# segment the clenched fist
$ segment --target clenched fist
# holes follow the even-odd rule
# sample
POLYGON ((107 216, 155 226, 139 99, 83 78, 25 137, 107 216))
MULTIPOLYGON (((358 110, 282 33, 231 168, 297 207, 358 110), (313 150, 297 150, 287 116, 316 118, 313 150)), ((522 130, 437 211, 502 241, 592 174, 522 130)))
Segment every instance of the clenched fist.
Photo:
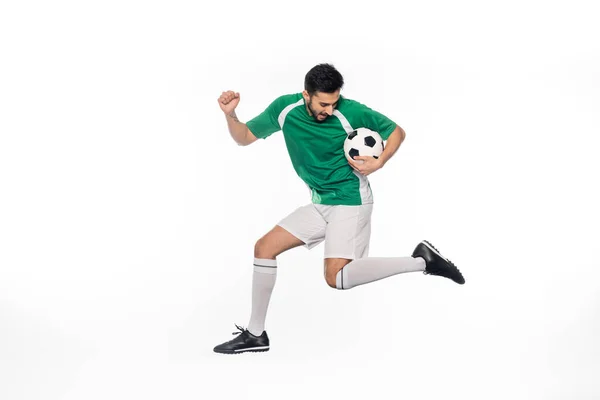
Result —
POLYGON ((221 109, 225 114, 229 114, 234 111, 239 103, 240 99, 240 93, 231 91, 227 91, 222 93, 218 100, 219 105, 221 109))

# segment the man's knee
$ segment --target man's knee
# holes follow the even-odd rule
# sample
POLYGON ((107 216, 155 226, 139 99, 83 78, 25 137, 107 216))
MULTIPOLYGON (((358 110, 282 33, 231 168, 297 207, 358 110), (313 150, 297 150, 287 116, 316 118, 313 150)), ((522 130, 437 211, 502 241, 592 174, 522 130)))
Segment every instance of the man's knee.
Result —
POLYGON ((254 252, 254 257, 256 258, 269 259, 277 257, 270 248, 268 240, 266 237, 262 237, 255 243, 254 252))
POLYGON ((337 273, 335 274, 327 273, 326 271, 325 277, 326 283, 332 288, 337 288, 336 283, 336 277, 337 273))
POLYGON ((352 261, 348 259, 325 259, 325 279, 327 284, 332 288, 337 288, 337 282, 336 284, 338 274, 346 265, 352 261))

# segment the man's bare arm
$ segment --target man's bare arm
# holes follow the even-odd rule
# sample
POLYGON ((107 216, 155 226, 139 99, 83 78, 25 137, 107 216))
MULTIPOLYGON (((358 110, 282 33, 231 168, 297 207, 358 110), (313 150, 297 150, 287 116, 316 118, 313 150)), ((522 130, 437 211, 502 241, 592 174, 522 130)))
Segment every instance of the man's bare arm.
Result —
POLYGON ((230 134, 234 140, 238 145, 245 146, 255 142, 257 139, 248 128, 246 124, 241 122, 236 115, 235 110, 240 100, 240 94, 232 91, 228 91, 222 93, 218 100, 219 106, 224 113, 226 118, 230 134))
POLYGON ((382 153, 379 157, 379 160, 382 166, 394 155, 404 140, 406 136, 405 132, 400 126, 396 126, 395 130, 391 133, 386 142, 385 147, 382 153))
POLYGON ((225 114, 230 134, 236 143, 241 146, 245 146, 250 144, 256 141, 257 139, 248 128, 245 123, 240 122, 234 110, 229 113, 225 114))

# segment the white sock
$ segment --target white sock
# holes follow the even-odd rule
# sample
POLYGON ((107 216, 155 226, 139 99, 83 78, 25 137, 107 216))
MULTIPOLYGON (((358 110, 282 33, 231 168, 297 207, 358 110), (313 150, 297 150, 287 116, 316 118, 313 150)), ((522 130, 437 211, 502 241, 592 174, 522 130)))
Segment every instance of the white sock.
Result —
POLYGON ((264 331, 266 315, 271 295, 275 284, 277 271, 277 260, 254 258, 254 266, 252 290, 252 311, 247 330, 252 334, 259 337, 264 331))
POLYGON ((339 289, 349 289, 359 285, 368 283, 392 276, 397 274, 409 272, 425 271, 425 260, 420 257, 396 257, 392 258, 374 257, 358 259, 352 261, 339 271, 336 276, 336 287, 339 289))

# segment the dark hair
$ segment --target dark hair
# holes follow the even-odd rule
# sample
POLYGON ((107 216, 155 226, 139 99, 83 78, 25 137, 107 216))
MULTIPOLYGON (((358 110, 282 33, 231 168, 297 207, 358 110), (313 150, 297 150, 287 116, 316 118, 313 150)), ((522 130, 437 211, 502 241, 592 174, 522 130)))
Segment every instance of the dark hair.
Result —
POLYGON ((343 87, 344 81, 342 75, 337 71, 333 65, 329 64, 318 64, 307 73, 305 77, 305 89, 311 96, 316 92, 332 93, 343 87))

